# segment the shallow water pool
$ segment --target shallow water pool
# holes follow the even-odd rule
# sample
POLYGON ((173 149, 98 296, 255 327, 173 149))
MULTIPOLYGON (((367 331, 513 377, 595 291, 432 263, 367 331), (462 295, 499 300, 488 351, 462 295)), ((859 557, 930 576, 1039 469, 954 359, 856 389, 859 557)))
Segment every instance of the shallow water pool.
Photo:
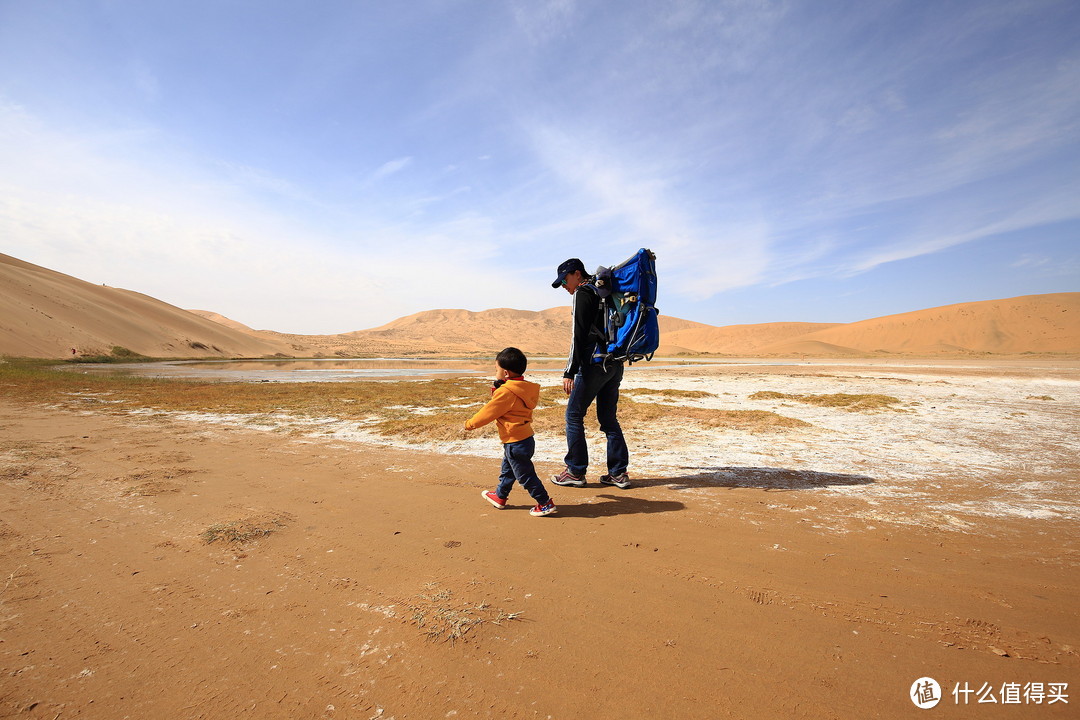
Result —
MULTIPOLYGON (((244 382, 335 382, 365 380, 382 380, 447 376, 460 377, 487 376, 493 374, 494 361, 441 359, 408 359, 388 358, 366 359, 335 359, 286 359, 246 360, 183 360, 142 363, 76 364, 68 367, 71 371, 89 374, 130 375, 146 377, 244 382)), ((530 362, 529 373, 562 371, 565 360, 535 359, 530 362)))

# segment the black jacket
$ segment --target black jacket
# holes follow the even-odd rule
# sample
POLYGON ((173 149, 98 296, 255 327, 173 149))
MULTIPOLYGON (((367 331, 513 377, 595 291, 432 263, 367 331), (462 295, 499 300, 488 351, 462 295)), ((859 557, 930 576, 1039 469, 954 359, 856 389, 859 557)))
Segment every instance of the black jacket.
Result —
POLYGON ((591 363, 598 340, 605 338, 604 318, 600 299, 592 285, 587 283, 579 286, 572 296, 572 340, 567 364, 563 374, 564 378, 572 378, 591 363))

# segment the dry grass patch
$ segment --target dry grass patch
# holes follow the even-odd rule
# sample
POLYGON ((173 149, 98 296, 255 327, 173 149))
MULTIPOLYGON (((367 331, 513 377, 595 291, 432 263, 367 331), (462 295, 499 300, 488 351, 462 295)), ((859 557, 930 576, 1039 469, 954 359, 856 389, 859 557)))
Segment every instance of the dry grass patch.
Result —
POLYGON ((64 454, 55 444, 24 441, 11 442, 0 447, 0 481, 9 482, 25 483, 25 487, 41 491, 48 491, 62 485, 78 472, 79 468, 66 460, 64 454))
POLYGON ((520 619, 521 612, 507 612, 494 608, 486 603, 475 604, 454 600, 452 591, 448 589, 439 590, 435 585, 429 585, 429 592, 416 595, 411 601, 405 603, 411 612, 409 622, 423 632, 430 640, 455 642, 464 638, 473 629, 483 624, 501 625, 502 623, 520 619))
MULTIPOLYGON (((634 399, 635 396, 663 394, 673 397, 704 397, 712 394, 698 391, 653 391, 636 390, 620 391, 620 397, 630 396, 619 404, 619 420, 625 431, 633 431, 656 423, 679 424, 689 423, 712 429, 722 428, 754 431, 767 431, 810 426, 807 422, 768 411, 750 410, 731 410, 682 406, 634 399)), ((534 414, 534 425, 537 432, 559 434, 563 432, 565 418, 566 396, 561 389, 545 388, 541 394, 541 406, 534 414)), ((591 407, 586 418, 586 427, 597 427, 595 402, 591 407)))
POLYGON ((676 399, 700 399, 716 396, 711 392, 693 390, 667 389, 655 389, 634 388, 632 389, 620 389, 620 396, 636 397, 643 396, 655 396, 676 399))
POLYGON ((289 513, 266 513, 212 525, 205 530, 200 536, 207 545, 219 541, 233 545, 245 545, 284 529, 293 518, 289 513))
POLYGON ((41 362, 25 361, 0 363, 0 390, 12 398, 32 402, 82 404, 92 399, 109 398, 108 406, 100 409, 123 412, 136 409, 246 415, 255 424, 273 424, 279 415, 364 421, 373 417, 386 421, 413 419, 423 425, 432 424, 418 418, 448 416, 461 417, 461 421, 475 410, 459 405, 479 405, 490 397, 490 381, 477 378, 443 379, 416 381, 369 381, 318 383, 272 383, 208 382, 109 375, 79 375, 41 362), (430 415, 418 414, 415 408, 424 408, 430 415))
POLYGON ((418 414, 400 418, 381 421, 369 428, 379 434, 398 438, 408 441, 421 441, 450 442, 464 440, 478 432, 488 434, 495 432, 495 423, 491 424, 471 433, 464 428, 464 422, 472 413, 458 411, 456 412, 446 411, 432 414, 418 414))
MULTIPOLYGON (((114 376, 82 375, 56 369, 43 363, 0 363, 0 391, 22 400, 70 405, 107 397, 109 402, 94 404, 102 412, 127 412, 135 409, 241 415, 249 417, 254 424, 277 425, 282 417, 315 418, 354 422, 379 434, 414 442, 455 442, 471 437, 495 435, 494 423, 472 434, 464 430, 464 422, 490 398, 490 381, 482 378, 437 379, 418 381, 369 381, 321 383, 224 383, 114 376)), ((769 412, 694 408, 632 400, 636 396, 657 396, 676 399, 696 399, 711 395, 701 391, 627 389, 618 414, 625 427, 658 422, 689 423, 712 428, 736 428, 754 431, 807 426, 806 422, 769 412)), ((539 434, 561 435, 564 423, 566 396, 560 386, 541 389, 540 404, 534 414, 534 430, 539 434)), ((595 404, 586 423, 596 426, 595 404)))
POLYGON ((811 426, 807 422, 769 411, 749 410, 731 410, 704 408, 692 408, 639 402, 634 402, 620 405, 620 423, 628 425, 663 422, 681 424, 688 422, 709 428, 719 428, 761 431, 811 426))
POLYGON ((124 496, 137 496, 148 497, 179 492, 182 489, 180 485, 159 480, 153 480, 129 487, 121 493, 124 496))
POLYGON ((749 398, 755 400, 781 399, 794 401, 821 407, 831 407, 840 408, 850 411, 859 411, 885 409, 891 409, 895 405, 900 404, 901 400, 892 396, 876 394, 848 394, 842 393, 818 395, 809 395, 789 394, 771 391, 754 392, 749 398))
POLYGON ((381 415, 393 415, 393 406, 437 407, 487 398, 489 382, 481 379, 442 379, 418 381, 368 381, 321 383, 273 383, 209 382, 127 376, 78 374, 38 361, 8 361, 0 364, 0 390, 12 398, 26 401, 71 403, 107 396, 111 407, 121 411, 136 408, 150 408, 162 410, 271 416, 282 413, 296 415, 358 419, 375 412, 381 415))

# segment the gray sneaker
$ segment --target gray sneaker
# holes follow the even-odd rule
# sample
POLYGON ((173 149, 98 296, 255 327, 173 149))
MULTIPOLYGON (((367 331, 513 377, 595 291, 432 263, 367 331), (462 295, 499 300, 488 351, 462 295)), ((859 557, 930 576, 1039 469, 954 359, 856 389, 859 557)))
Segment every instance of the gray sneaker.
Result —
POLYGON ((600 476, 599 481, 601 485, 612 485, 624 490, 632 485, 628 474, 624 472, 624 473, 617 475, 609 475, 607 474, 600 476))
POLYGON ((557 475, 553 475, 551 480, 554 484, 562 486, 579 487, 586 487, 586 481, 584 476, 579 477, 570 473, 568 469, 564 469, 564 471, 557 475))

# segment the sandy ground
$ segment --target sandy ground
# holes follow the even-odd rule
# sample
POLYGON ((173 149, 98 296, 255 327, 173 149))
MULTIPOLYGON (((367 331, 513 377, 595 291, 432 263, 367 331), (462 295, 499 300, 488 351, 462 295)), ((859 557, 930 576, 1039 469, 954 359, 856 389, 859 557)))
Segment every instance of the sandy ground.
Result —
MULTIPOLYGON (((501 512, 478 497, 495 476, 497 449, 489 438, 442 448, 401 446, 331 418, 307 424, 286 416, 254 425, 246 418, 152 413, 117 415, 93 398, 75 398, 68 407, 27 407, 0 398, 0 718, 469 718, 819 718, 908 717, 921 712, 908 697, 913 681, 926 675, 939 681, 944 698, 932 712, 951 717, 1076 717, 1080 679, 1080 500, 1080 364, 1074 363, 861 363, 628 371, 626 387, 696 389, 711 393, 692 406, 772 410, 810 422, 810 428, 767 433, 657 426, 630 430, 636 487, 552 488, 560 514, 532 519, 520 488, 501 512), (760 389, 794 394, 885 393, 901 399, 899 410, 854 413, 784 400, 751 400, 760 389), (236 520, 268 533, 240 544, 206 543, 205 532, 236 520)), ((542 437, 538 457, 541 471, 559 469, 560 437, 542 437)))

